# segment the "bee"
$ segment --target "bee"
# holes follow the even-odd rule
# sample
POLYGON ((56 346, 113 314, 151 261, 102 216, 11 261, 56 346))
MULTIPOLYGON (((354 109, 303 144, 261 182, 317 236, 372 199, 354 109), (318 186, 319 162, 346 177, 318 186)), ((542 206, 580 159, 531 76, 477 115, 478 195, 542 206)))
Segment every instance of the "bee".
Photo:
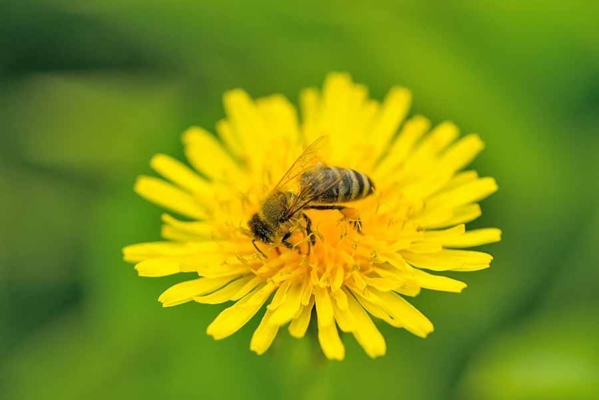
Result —
MULTIPOLYGON (((312 222, 303 210, 337 210, 346 217, 357 214, 354 209, 338 204, 359 200, 367 197, 374 193, 375 186, 371 179, 363 173, 350 169, 327 166, 317 160, 316 154, 319 146, 325 137, 321 137, 311 144, 296 160, 266 198, 258 212, 253 215, 248 223, 253 245, 260 253, 265 254, 256 246, 256 241, 274 245, 281 244, 290 249, 294 247, 288 240, 303 219, 305 233, 309 240, 311 245, 315 245, 315 237, 312 233, 312 222), (289 189, 291 182, 298 182, 297 190, 289 189)), ((361 224, 359 218, 354 218, 353 225, 360 232, 361 224)))

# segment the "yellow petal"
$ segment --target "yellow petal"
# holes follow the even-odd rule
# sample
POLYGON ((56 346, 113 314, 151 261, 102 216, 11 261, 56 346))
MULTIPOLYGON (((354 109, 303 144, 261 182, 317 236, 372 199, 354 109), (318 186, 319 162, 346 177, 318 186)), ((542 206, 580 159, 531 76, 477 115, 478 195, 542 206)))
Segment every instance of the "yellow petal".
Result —
MULTIPOLYGON (((410 216, 411 222, 415 223, 425 228, 438 227, 436 226, 441 224, 453 218, 455 214, 455 209, 449 208, 435 207, 437 208, 426 208, 421 212, 417 214, 410 216)), ((449 226, 449 224, 443 224, 442 227, 449 226)))
POLYGON ((372 297, 373 302, 378 305, 388 313, 391 317, 400 322, 403 327, 418 336, 425 337, 433 331, 433 325, 429 319, 402 297, 392 292, 382 292, 375 289, 371 289, 372 297))
POLYGON ((197 127, 190 127, 183 135, 183 140, 185 144, 185 153, 191 165, 197 170, 208 177, 224 181, 229 181, 233 182, 239 175, 239 169, 236 163, 213 135, 201 128, 197 127))
POLYGON ((372 294, 367 295, 369 292, 362 290, 358 290, 350 286, 348 288, 362 307, 370 314, 375 317, 381 319, 386 322, 393 327, 402 328, 403 326, 400 321, 395 320, 379 305, 368 299, 377 300, 372 298, 372 294))
POLYGON ((236 278, 237 277, 226 277, 224 278, 211 279, 209 278, 201 278, 194 280, 183 282, 175 285, 166 290, 159 298, 164 307, 168 307, 178 305, 190 301, 195 297, 208 293, 210 293, 220 288, 236 278))
POLYGON ((379 164, 375 172, 376 177, 386 182, 390 180, 389 178, 397 178, 394 173, 405 160, 412 149, 417 140, 425 134, 430 127, 430 121, 421 115, 418 115, 413 117, 404 124, 398 136, 391 146, 386 156, 379 164))
POLYGON ((177 229, 169 225, 163 225, 161 228, 161 237, 168 240, 182 242, 198 241, 199 239, 198 237, 183 231, 177 229))
POLYGON ((168 214, 162 214, 162 221, 169 226, 177 230, 197 237, 206 238, 213 236, 214 232, 212 225, 205 222, 199 221, 181 221, 175 218, 168 214))
POLYGON ((453 175, 452 171, 442 169, 440 170, 431 171, 425 176, 423 176, 418 179, 414 179, 401 184, 403 193, 408 199, 425 199, 445 188, 450 181, 453 175))
POLYGON ((496 191, 498 188, 496 181, 492 178, 488 177, 486 178, 482 178, 465 184, 454 189, 432 197, 427 202, 427 207, 433 209, 437 207, 444 208, 458 207, 466 204, 473 203, 485 198, 496 191))
MULTIPOLYGON (((296 159, 302 150, 300 145, 303 139, 300 135, 296 109, 283 95, 273 95, 267 97, 261 98, 256 101, 256 108, 263 122, 266 131, 262 133, 262 139, 267 147, 276 150, 268 153, 267 158, 268 170, 267 174, 271 175, 272 182, 267 179, 263 180, 270 190, 272 187, 296 159)), ((313 142, 304 142, 306 145, 313 142)))
POLYGON ((331 300, 327 289, 318 287, 319 288, 315 288, 315 298, 316 308, 318 315, 319 324, 334 324, 334 314, 331 300))
POLYGON ((346 310, 348 306, 347 304, 347 300, 345 292, 344 292, 338 288, 336 289, 332 289, 330 293, 333 299, 335 304, 342 310, 346 310))
POLYGON ((464 171, 458 173, 454 175, 450 181, 443 187, 442 191, 448 191, 463 185, 466 183, 477 180, 479 177, 477 171, 464 171))
POLYGON ((309 325, 314 304, 314 296, 311 296, 307 305, 303 306, 298 316, 294 318, 289 326, 289 332, 293 337, 300 338, 304 337, 309 325))
POLYGON ((332 289, 337 290, 335 289, 340 289, 342 285, 345 278, 345 271, 343 267, 341 266, 336 266, 333 271, 333 280, 331 284, 332 289))
POLYGON ((409 279, 411 280, 406 280, 406 282, 401 286, 394 290, 394 291, 398 293, 406 296, 415 297, 420 294, 421 288, 421 287, 418 282, 414 279, 409 279))
POLYGON ((469 204, 457 208, 436 214, 436 217, 429 217, 421 220, 426 222, 421 223, 421 226, 428 229, 437 229, 469 222, 474 220, 483 214, 480 207, 478 204, 469 204))
POLYGON ((264 150, 267 140, 273 133, 267 131, 261 116, 254 102, 246 92, 240 89, 234 89, 224 94, 224 104, 228 119, 240 143, 245 155, 244 159, 253 171, 262 171, 266 162, 267 154, 264 150))
POLYGON ((181 272, 180 267, 180 263, 178 260, 169 258, 157 258, 153 259, 149 259, 136 264, 135 268, 140 276, 149 277, 159 277, 166 276, 174 274, 181 272))
POLYGON ((390 265, 396 268, 400 271, 404 271, 408 268, 406 268, 406 263, 404 259, 401 254, 397 253, 386 253, 384 254, 379 254, 378 258, 382 262, 386 262, 390 265))
POLYGON ((324 353, 327 358, 333 360, 343 360, 345 356, 345 349, 343 344, 340 338, 335 324, 321 326, 319 325, 319 330, 318 334, 319 342, 324 353))
POLYGON ((272 314, 271 310, 267 310, 258 327, 254 332, 250 344, 250 349, 260 355, 264 353, 268 350, 275 338, 278 332, 279 325, 273 324, 271 320, 272 314))
POLYGON ((225 145, 225 147, 229 149, 229 151, 239 159, 243 159, 243 149, 239 139, 236 133, 232 128, 230 123, 226 119, 222 119, 217 122, 216 126, 216 130, 219 136, 222 140, 225 145))
POLYGON ((363 278, 368 285, 381 291, 393 291, 410 296, 414 296, 418 295, 420 291, 420 287, 414 278, 412 271, 414 269, 404 262, 400 270, 388 264, 380 264, 372 269, 381 277, 379 278, 365 277, 363 278))
POLYGON ((295 284, 290 287, 286 294, 286 298, 284 302, 277 308, 272 312, 271 319, 272 323, 278 325, 282 325, 292 320, 299 310, 301 306, 302 284, 295 284))
MULTIPOLYGON (((440 251, 445 243, 459 237, 465 233, 465 224, 461 224, 444 230, 428 230, 422 233, 422 240, 413 241, 405 250, 415 253, 432 253, 440 251)), ((403 248, 398 250, 404 250, 403 248)))
POLYGON ((389 143, 396 132, 400 124, 405 117, 411 104, 411 94, 409 90, 399 87, 394 87, 388 93, 376 118, 376 122, 372 128, 368 139, 371 146, 371 150, 370 154, 364 154, 375 160, 379 158, 384 149, 388 147, 389 143))
POLYGON ((204 197, 212 191, 211 185, 188 167, 179 161, 169 156, 162 154, 157 154, 151 159, 150 164, 153 169, 167 179, 182 188, 193 194, 198 193, 204 195, 204 197))
POLYGON ((216 278, 237 275, 244 275, 251 273, 252 269, 244 263, 230 263, 231 259, 226 259, 224 255, 216 253, 217 254, 207 254, 199 258, 196 257, 183 259, 181 265, 181 272, 196 272, 201 276, 212 278, 216 278))
POLYGON ((439 252, 430 254, 418 254, 407 252, 402 252, 401 255, 408 263, 417 267, 437 271, 445 271, 449 270, 460 271, 466 271, 483 269, 488 267, 493 257, 486 253, 473 251, 455 250, 443 250, 439 252))
POLYGON ((357 135, 348 135, 348 131, 352 129, 353 119, 353 115, 349 107, 351 103, 353 85, 349 74, 341 73, 332 73, 327 76, 324 84, 322 98, 322 105, 320 117, 320 127, 330 138, 331 144, 335 144, 329 150, 330 163, 335 163, 339 160, 347 159, 347 155, 349 151, 353 146, 357 135))
POLYGON ((287 293, 290 287, 291 282, 287 280, 282 283, 278 288, 275 293, 271 302, 267 307, 267 309, 272 310, 276 309, 283 304, 286 300, 287 293))
POLYGON ((382 291, 387 291, 396 290, 404 284, 404 280, 398 277, 389 278, 385 277, 386 278, 381 278, 363 277, 364 281, 370 286, 374 287, 382 291))
POLYGON ((199 303, 208 304, 219 304, 228 301, 232 300, 232 297, 236 294, 250 281, 255 277, 252 275, 247 275, 236 280, 230 283, 226 286, 209 294, 201 296, 194 297, 193 300, 199 303))
POLYGON ((423 241, 433 241, 437 242, 444 243, 448 240, 461 236, 465 233, 465 224, 461 224, 444 230, 428 230, 424 232, 423 237, 423 241))
POLYGON ((315 301, 317 313, 318 325, 318 336, 321 347, 326 357, 330 359, 343 360, 345 353, 345 349, 341 341, 335 323, 332 304, 327 290, 323 288, 317 288, 315 292, 315 301))
POLYGON ((334 312, 334 316, 337 323, 342 332, 350 332, 354 331, 356 323, 353 315, 348 308, 343 309, 338 306, 336 302, 331 302, 334 312))
POLYGON ((363 89, 359 85, 355 85, 350 92, 350 105, 348 111, 347 110, 349 126, 346 126, 347 132, 346 136, 353 140, 344 140, 347 145, 348 152, 344 153, 337 152, 336 155, 341 158, 334 160, 336 164, 359 170, 370 175, 371 171, 377 160, 381 155, 382 150, 369 140, 368 132, 370 133, 375 120, 379 114, 379 103, 375 101, 367 99, 367 89, 363 89), (356 154, 361 153, 364 157, 353 157, 347 160, 347 154, 356 154))
POLYGON ((474 134, 470 134, 461 139, 444 153, 435 168, 447 171, 456 171, 461 169, 470 164, 473 160, 480 152, 484 148, 484 144, 478 135, 474 134))
MULTIPOLYGON (((146 243, 129 246, 124 249, 125 256, 125 260, 131 262, 138 262, 148 260, 172 260, 173 263, 178 263, 179 272, 197 272, 199 275, 212 278, 244 274, 250 271, 252 267, 245 263, 241 263, 236 255, 229 255, 229 244, 225 242, 197 242, 175 243, 160 242, 156 243, 146 243)), ((140 266, 140 268, 149 268, 151 264, 140 266)))
POLYGON ((142 176, 137 179, 134 189, 138 194, 147 200, 185 216, 196 219, 206 219, 206 214, 204 209, 198 201, 190 194, 160 179, 146 176, 142 176))
MULTIPOLYGON (((371 132, 373 126, 379 114, 379 102, 368 99, 368 88, 359 84, 352 84, 349 91, 348 100, 347 114, 350 124, 347 134, 353 139, 346 141, 353 151, 359 151, 362 149, 370 148, 371 144, 364 132, 371 132)), ((362 172, 368 172, 370 166, 364 165, 359 159, 353 158, 348 161, 347 166, 353 168, 360 166, 362 172)), ((374 162, 375 157, 379 157, 380 149, 377 153, 368 154, 368 152, 362 153, 374 162)), ((348 154, 356 154, 354 153, 345 153, 348 154)))
POLYGON ((309 304, 309 302, 314 299, 312 299, 313 295, 313 286, 311 280, 309 276, 306 276, 306 278, 302 284, 302 297, 301 304, 305 306, 309 304))
POLYGON ((353 317, 355 322, 355 327, 353 335, 369 357, 374 358, 384 355, 386 352, 386 343, 383 336, 365 311, 355 298, 347 291, 349 310, 353 317))
POLYGON ((318 338, 323 352, 326 357, 331 360, 343 360, 345 356, 345 349, 343 344, 341 340, 337 329, 335 324, 325 325, 321 327, 319 323, 318 334, 318 338))
POLYGON ((323 134, 317 130, 317 121, 320 115, 320 96, 318 90, 315 88, 307 88, 300 93, 300 107, 302 114, 302 122, 303 120, 302 129, 303 133, 308 143, 312 142, 323 134))
POLYGON ((358 290, 363 291, 366 289, 367 285, 361 273, 356 272, 352 274, 351 273, 350 278, 352 278, 345 283, 348 284, 353 283, 353 284, 358 290))
POLYGON ((239 291, 232 296, 231 299, 235 301, 240 299, 244 297, 249 293, 254 290, 257 286, 264 282, 264 278, 263 278, 259 276, 255 276, 251 279, 240 288, 239 291))
POLYGON ((151 258, 155 258, 167 256, 177 256, 189 254, 189 248, 184 244, 168 242, 147 242, 126 246, 123 250, 124 260, 130 262, 139 262, 151 258))
POLYGON ((413 271, 414 276, 422 287, 428 289, 442 291, 459 293, 468 286, 463 282, 453 279, 447 277, 430 274, 415 268, 413 271))
POLYGON ((501 230, 494 228, 486 228, 484 229, 471 230, 457 237, 449 238, 443 242, 445 247, 460 248, 464 248, 477 246, 497 242, 501 240, 501 230))
POLYGON ((208 253, 231 254, 235 254, 239 249, 239 243, 226 241, 215 241, 208 241, 185 243, 174 243, 165 241, 161 242, 149 242, 131 245, 124 248, 124 252, 126 259, 142 260, 146 258, 152 258, 156 256, 178 256, 193 255, 200 256, 208 253))
MULTIPOLYGON (((221 264, 229 258, 226 244, 221 247, 218 243, 210 242, 192 242, 184 243, 162 242, 155 242, 151 243, 144 243, 127 246, 124 250, 124 259, 129 262, 138 262, 153 259, 171 259, 179 262, 181 272, 203 271, 202 269, 216 266, 222 270, 221 264)), ((234 266, 231 262, 228 267, 234 266)), ((234 261, 240 262, 235 257, 234 261)))
POLYGON ((435 253, 442 250, 442 246, 440 242, 426 241, 418 241, 420 242, 415 242, 411 244, 407 250, 413 253, 425 254, 428 253, 435 253))
POLYGON ((237 302, 232 306, 222 311, 207 328, 207 334, 213 336, 215 340, 219 340, 229 336, 237 331, 247 323, 258 311, 263 305, 276 287, 268 282, 267 284, 251 293, 237 302))
POLYGON ((443 122, 435 127, 428 136, 422 139, 414 152, 410 154, 401 173, 402 176, 410 176, 416 173, 420 174, 424 171, 430 171, 434 165, 434 161, 437 155, 451 143, 458 136, 459 132, 457 126, 450 122, 443 122))
POLYGON ((444 149, 459 136, 459 130, 457 126, 451 122, 445 121, 436 126, 431 132, 429 136, 425 137, 419 145, 417 150, 415 152, 414 156, 417 157, 422 153, 435 155, 444 149))
POLYGON ((258 111, 261 115, 266 125, 269 132, 276 132, 276 135, 272 135, 272 139, 276 139, 280 144, 284 144, 288 147, 290 143, 295 143, 299 137, 299 127, 296 108, 282 95, 274 95, 259 99, 256 103, 258 111))

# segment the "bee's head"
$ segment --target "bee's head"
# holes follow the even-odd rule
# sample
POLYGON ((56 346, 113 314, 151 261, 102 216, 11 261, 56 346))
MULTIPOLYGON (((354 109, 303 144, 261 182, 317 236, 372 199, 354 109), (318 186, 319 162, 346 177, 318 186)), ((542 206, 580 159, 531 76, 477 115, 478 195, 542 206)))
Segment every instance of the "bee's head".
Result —
POLYGON ((255 213, 252 217, 248 223, 249 228, 253 237, 256 239, 268 244, 272 244, 274 241, 274 233, 271 228, 261 219, 258 213, 255 213))

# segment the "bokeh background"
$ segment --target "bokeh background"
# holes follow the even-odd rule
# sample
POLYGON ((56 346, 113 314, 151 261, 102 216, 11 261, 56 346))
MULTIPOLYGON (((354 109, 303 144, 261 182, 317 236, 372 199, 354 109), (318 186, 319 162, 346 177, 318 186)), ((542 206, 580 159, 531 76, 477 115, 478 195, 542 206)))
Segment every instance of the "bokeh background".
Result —
POLYGON ((11 0, 0 4, 0 399, 168 399, 172 398, 285 399, 599 399, 599 31, 597 2, 460 2, 460 6, 441 1, 407 2, 292 2, 144 1, 11 0), (480 132, 488 147, 474 164, 481 174, 496 176, 501 191, 483 202, 483 217, 471 226, 498 226, 504 230, 503 242, 483 248, 496 256, 490 270, 458 276, 470 285, 461 295, 425 291, 412 302, 434 321, 436 330, 426 341, 381 324, 388 343, 388 355, 371 361, 348 336, 346 361, 314 364, 312 341, 291 339, 285 330, 269 353, 260 357, 248 351, 255 320, 233 337, 215 343, 204 331, 222 307, 191 304, 163 310, 157 301, 158 294, 182 278, 142 279, 120 257, 123 244, 159 239, 160 209, 138 198, 131 189, 136 175, 150 172, 148 161, 156 151, 182 157, 180 133, 194 123, 211 129, 222 114, 221 97, 224 90, 243 86, 255 97, 281 91, 296 102, 300 88, 320 84, 329 71, 347 71, 370 87, 372 96, 381 99, 389 87, 398 83, 414 90, 414 113, 423 113, 437 122, 450 118, 466 132, 480 132))

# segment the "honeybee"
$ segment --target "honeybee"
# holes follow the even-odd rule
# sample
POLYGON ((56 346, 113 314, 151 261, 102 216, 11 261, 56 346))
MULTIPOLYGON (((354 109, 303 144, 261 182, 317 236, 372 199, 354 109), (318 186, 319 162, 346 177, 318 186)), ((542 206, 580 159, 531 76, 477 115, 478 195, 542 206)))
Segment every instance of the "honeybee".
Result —
MULTIPOLYGON (((321 137, 314 142, 298 157, 264 201, 259 211, 252 216, 248 223, 254 246, 261 254, 265 255, 256 244, 256 240, 271 245, 277 245, 281 244, 288 248, 294 248, 289 239, 295 229, 300 226, 300 221, 303 220, 305 233, 309 240, 311 245, 315 245, 315 237, 312 233, 312 222, 303 210, 337 210, 344 216, 356 215, 355 210, 337 203, 345 203, 362 199, 374 193, 375 186, 371 179, 363 173, 350 169, 327 166, 317 160, 317 150, 325 137, 321 137), (296 180, 299 184, 297 190, 289 189, 290 184, 296 180)), ((358 217, 353 220, 354 227, 360 232, 361 223, 358 217)))

